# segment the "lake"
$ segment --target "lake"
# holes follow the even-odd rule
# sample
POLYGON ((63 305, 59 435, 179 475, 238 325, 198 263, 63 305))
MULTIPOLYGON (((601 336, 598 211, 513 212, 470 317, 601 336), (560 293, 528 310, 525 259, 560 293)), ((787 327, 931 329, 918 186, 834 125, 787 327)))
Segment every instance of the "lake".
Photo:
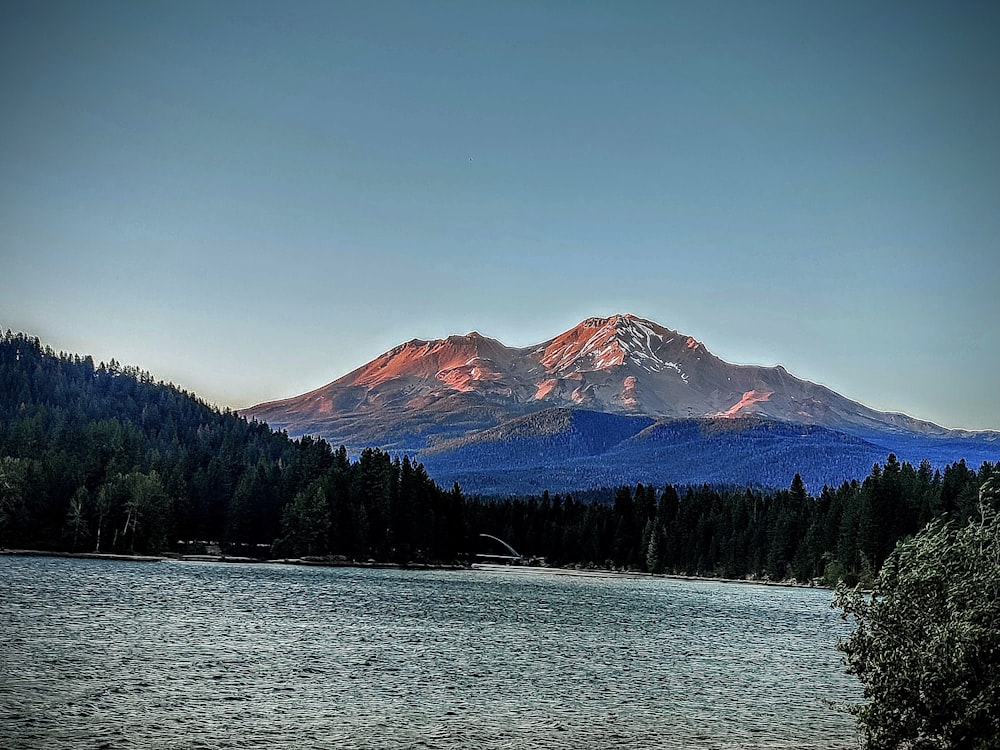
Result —
POLYGON ((452 571, 422 571, 181 562, 142 563, 58 558, 0 557, 0 748, 70 749, 349 748, 844 748, 857 746, 853 719, 832 705, 860 699, 860 686, 843 669, 834 644, 849 631, 829 605, 829 591, 653 578, 581 577, 511 568, 452 571))

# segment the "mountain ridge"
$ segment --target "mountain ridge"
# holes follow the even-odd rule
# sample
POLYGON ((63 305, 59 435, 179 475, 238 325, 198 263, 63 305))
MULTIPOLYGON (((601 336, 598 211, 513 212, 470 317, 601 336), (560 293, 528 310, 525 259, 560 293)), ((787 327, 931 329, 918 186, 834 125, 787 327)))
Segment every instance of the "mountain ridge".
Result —
POLYGON ((643 414, 658 418, 728 418, 752 414, 793 423, 814 424, 847 431, 890 430, 965 438, 992 432, 954 430, 898 412, 878 412, 827 387, 792 375, 782 366, 729 364, 714 355, 699 340, 629 313, 604 318, 592 317, 546 341, 524 347, 511 347, 477 332, 438 339, 410 339, 335 380, 302 395, 255 405, 240 412, 296 434, 312 434, 334 440, 370 444, 378 435, 354 423, 362 416, 378 424, 392 448, 407 431, 416 436, 409 448, 418 449, 434 434, 459 432, 462 426, 486 429, 514 417, 556 406, 585 408, 612 413, 643 414), (360 441, 349 440, 356 431, 360 441))

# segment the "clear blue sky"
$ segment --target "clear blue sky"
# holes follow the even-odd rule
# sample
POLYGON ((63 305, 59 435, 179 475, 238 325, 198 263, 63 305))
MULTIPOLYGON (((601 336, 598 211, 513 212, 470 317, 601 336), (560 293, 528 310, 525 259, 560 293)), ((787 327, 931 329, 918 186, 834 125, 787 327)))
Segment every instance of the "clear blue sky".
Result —
POLYGON ((694 336, 731 363, 777 364, 876 408, 901 411, 948 426, 1000 429, 1000 3, 618 2, 171 2, 11 2, 0 5, 0 326, 35 334, 55 348, 137 365, 219 404, 240 407, 317 388, 405 340, 478 330, 514 346, 537 343, 592 315, 631 312, 694 336))

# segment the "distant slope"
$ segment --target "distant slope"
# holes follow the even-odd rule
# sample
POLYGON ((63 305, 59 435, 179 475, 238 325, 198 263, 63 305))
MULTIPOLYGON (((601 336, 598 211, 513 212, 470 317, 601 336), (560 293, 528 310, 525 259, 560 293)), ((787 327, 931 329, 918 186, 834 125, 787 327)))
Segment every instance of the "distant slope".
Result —
POLYGON ((437 456, 447 456, 451 462, 489 463, 511 467, 529 467, 551 465, 558 462, 605 454, 654 423, 652 418, 641 416, 627 416, 564 408, 556 408, 514 419, 501 425, 455 440, 443 442, 420 454, 430 460, 437 456))
MULTIPOLYGON (((817 490, 825 484, 838 484, 845 479, 865 477, 874 463, 886 460, 886 448, 827 428, 752 418, 737 420, 659 420, 575 411, 559 430, 537 435, 508 428, 508 424, 426 452, 420 457, 439 482, 458 482, 468 491, 488 494, 589 489, 641 482, 654 485, 707 483, 760 487, 787 487, 795 473, 801 473, 806 485, 817 490)), ((539 416, 548 422, 556 419, 547 413, 539 416)))
POLYGON ((641 482, 649 484, 721 484, 758 487, 787 487, 797 472, 813 491, 851 479, 864 479, 874 464, 884 462, 889 453, 916 465, 926 458, 938 469, 964 458, 972 466, 1000 458, 1000 446, 990 440, 956 440, 882 432, 866 438, 814 425, 802 425, 754 417, 735 419, 657 420, 577 410, 553 409, 442 444, 419 454, 428 469, 443 483, 459 482, 467 491, 489 494, 581 490, 641 482))

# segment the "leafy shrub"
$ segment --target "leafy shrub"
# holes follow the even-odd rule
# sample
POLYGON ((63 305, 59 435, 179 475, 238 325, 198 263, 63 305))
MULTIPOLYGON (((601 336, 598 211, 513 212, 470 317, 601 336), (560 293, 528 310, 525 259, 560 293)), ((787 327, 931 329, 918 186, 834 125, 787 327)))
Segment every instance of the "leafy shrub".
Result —
POLYGON ((850 672, 860 677, 867 701, 852 708, 859 721, 866 749, 899 748, 1000 748, 1000 523, 996 509, 986 503, 992 481, 983 487, 980 517, 957 529, 945 520, 934 521, 916 536, 900 543, 880 571, 870 595, 840 586, 833 603, 856 620, 857 629, 841 647, 850 672))

